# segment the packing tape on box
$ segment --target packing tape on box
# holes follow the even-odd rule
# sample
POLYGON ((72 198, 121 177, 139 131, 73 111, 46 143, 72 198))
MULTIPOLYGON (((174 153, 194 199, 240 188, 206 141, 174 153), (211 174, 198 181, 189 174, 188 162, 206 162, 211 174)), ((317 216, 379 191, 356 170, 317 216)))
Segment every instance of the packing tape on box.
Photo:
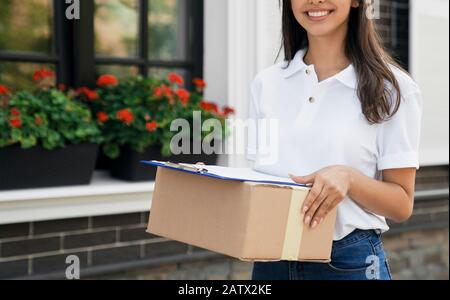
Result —
POLYGON ((282 255, 282 260, 292 261, 296 261, 298 260, 304 226, 303 225, 303 220, 302 207, 305 199, 305 195, 306 191, 302 189, 293 189, 291 198, 290 202, 290 206, 286 229, 282 255))

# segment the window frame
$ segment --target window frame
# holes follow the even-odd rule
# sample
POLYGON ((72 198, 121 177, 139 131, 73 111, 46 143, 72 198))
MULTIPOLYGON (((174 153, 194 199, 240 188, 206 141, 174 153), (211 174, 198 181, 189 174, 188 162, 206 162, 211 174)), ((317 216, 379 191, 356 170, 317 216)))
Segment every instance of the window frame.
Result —
POLYGON ((138 57, 123 57, 95 56, 95 29, 94 24, 95 0, 82 0, 80 7, 80 20, 69 20, 65 17, 66 5, 64 1, 52 0, 53 10, 53 53, 47 54, 28 52, 20 52, 8 50, 0 50, 0 62, 14 62, 51 64, 55 66, 57 77, 57 82, 73 88, 84 86, 95 87, 97 65, 137 66, 139 70, 139 75, 148 76, 148 69, 152 67, 172 69, 183 69, 188 71, 189 77, 185 78, 187 87, 192 88, 192 78, 197 77, 203 78, 203 56, 204 46, 203 42, 204 32, 203 24, 204 6, 203 0, 186 0, 186 25, 189 44, 185 45, 188 56, 185 60, 173 60, 169 61, 159 60, 149 60, 148 55, 148 31, 149 27, 148 16, 149 0, 138 0, 139 25, 138 36, 138 57))
POLYGON ((71 79, 70 72, 70 65, 71 67, 69 49, 71 49, 70 40, 70 25, 64 14, 58 13, 59 12, 65 12, 64 1, 53 0, 52 2, 53 16, 53 28, 51 28, 52 34, 52 49, 51 53, 26 52, 22 51, 6 50, 0 50, 0 62, 27 63, 46 64, 50 64, 54 65, 57 76, 58 83, 70 84, 71 79))
POLYGON ((409 50, 411 46, 410 43, 410 0, 395 0, 390 3, 391 14, 390 27, 391 33, 391 37, 389 43, 390 51, 393 53, 397 53, 396 58, 399 63, 403 67, 407 70, 411 69, 410 68, 410 59, 409 50))

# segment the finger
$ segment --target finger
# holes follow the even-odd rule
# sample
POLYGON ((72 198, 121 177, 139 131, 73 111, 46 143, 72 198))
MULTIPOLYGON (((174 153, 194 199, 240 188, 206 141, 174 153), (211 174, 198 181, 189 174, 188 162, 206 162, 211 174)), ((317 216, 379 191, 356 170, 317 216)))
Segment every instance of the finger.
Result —
MULTIPOLYGON (((306 226, 307 225, 313 227, 313 218, 316 212, 325 199, 328 197, 328 193, 326 189, 324 187, 321 192, 320 194, 312 204, 308 210, 305 214, 304 222, 306 226)), ((315 223, 314 228, 316 225, 315 223)))
POLYGON ((205 165, 205 163, 201 162, 197 162, 196 165, 205 165))
POLYGON ((312 225, 315 224, 315 225, 311 227, 313 228, 322 223, 324 219, 332 209, 336 206, 338 202, 336 197, 332 196, 329 196, 322 202, 320 206, 317 210, 312 218, 312 225))
POLYGON ((303 176, 298 176, 291 174, 289 174, 289 176, 293 181, 297 183, 302 184, 314 183, 315 179, 316 173, 314 173, 309 175, 303 176))
POLYGON ((304 220, 305 225, 310 223, 312 215, 308 215, 307 213, 309 209, 321 194, 323 188, 323 184, 318 182, 313 187, 308 194, 304 202, 302 213, 306 214, 305 215, 304 220))
POLYGON ((312 204, 315 200, 320 194, 321 193, 323 188, 324 188, 324 184, 321 182, 320 181, 316 181, 312 187, 305 200, 303 204, 302 211, 302 213, 306 213, 308 211, 312 204))

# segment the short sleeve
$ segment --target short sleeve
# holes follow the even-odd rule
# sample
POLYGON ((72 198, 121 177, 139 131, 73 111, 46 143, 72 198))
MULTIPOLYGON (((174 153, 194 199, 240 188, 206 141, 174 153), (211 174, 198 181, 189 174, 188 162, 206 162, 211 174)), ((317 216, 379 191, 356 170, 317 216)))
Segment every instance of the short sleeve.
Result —
POLYGON ((380 125, 377 138, 378 156, 377 166, 378 170, 408 168, 414 168, 419 169, 419 148, 421 133, 421 128, 423 108, 422 97, 420 90, 417 90, 402 97, 401 104, 398 111, 391 119, 380 125))
POLYGON ((254 79, 250 87, 250 93, 251 95, 249 103, 247 124, 248 124, 247 142, 246 151, 246 159, 248 160, 255 161, 258 148, 258 121, 259 117, 257 100, 258 94, 258 89, 256 79, 254 79))

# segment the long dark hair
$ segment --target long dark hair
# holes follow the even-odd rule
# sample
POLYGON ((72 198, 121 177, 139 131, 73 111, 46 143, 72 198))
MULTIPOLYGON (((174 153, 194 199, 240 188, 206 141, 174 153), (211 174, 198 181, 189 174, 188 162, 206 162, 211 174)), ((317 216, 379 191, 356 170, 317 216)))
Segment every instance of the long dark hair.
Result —
MULTIPOLYGON (((368 121, 372 124, 381 123, 389 119, 398 112, 401 102, 401 94, 399 84, 390 66, 391 65, 403 70, 394 60, 383 47, 380 36, 378 34, 373 20, 366 17, 366 12, 369 8, 366 1, 360 0, 359 7, 351 9, 349 20, 348 32, 346 40, 346 54, 348 58, 354 65, 358 80, 358 95, 362 105, 362 111, 368 121), (395 102, 391 101, 395 93, 395 102)), ((285 60, 289 62, 288 66, 298 51, 308 47, 308 38, 306 30, 299 24, 294 15, 291 4, 291 0, 282 0, 282 49, 284 46, 285 60)))

